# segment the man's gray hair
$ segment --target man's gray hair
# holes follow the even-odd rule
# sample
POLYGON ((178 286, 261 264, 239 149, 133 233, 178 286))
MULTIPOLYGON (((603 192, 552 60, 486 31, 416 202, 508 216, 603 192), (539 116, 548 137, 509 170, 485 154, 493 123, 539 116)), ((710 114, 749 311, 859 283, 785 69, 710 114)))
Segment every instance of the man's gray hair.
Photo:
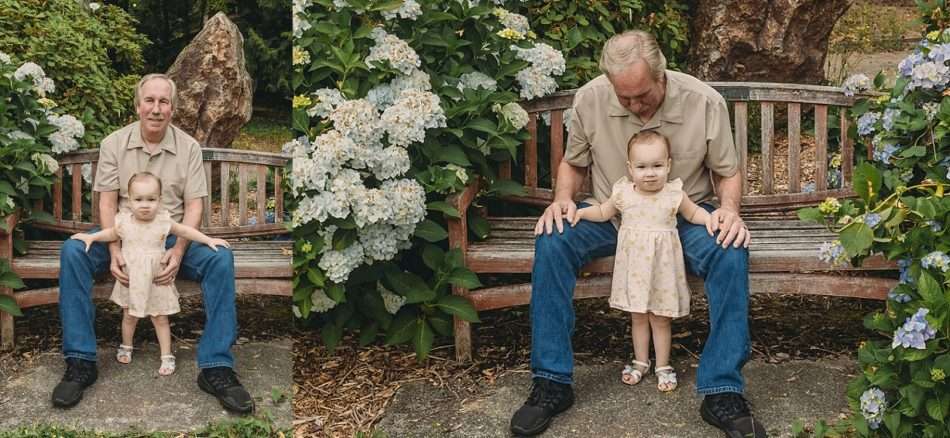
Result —
POLYGON ((599 64, 600 71, 608 76, 618 74, 641 60, 645 62, 650 69, 654 80, 660 80, 663 76, 667 67, 666 59, 653 35, 647 32, 638 30, 631 30, 611 37, 604 45, 599 64))
POLYGON ((134 93, 134 106, 137 108, 140 102, 141 96, 140 97, 141 90, 145 83, 153 79, 163 79, 170 85, 172 110, 177 107, 177 87, 175 83, 168 75, 161 73, 151 73, 143 76, 137 84, 134 93))

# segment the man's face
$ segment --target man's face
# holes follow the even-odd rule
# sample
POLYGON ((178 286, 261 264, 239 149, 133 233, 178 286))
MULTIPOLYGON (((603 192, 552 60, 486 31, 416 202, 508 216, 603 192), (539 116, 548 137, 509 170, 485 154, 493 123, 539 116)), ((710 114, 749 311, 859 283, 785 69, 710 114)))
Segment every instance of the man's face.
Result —
POLYGON ((621 72, 607 77, 613 85, 614 91, 621 105, 636 115, 644 122, 652 118, 662 103, 665 96, 665 81, 658 81, 653 79, 650 69, 645 62, 639 61, 621 72))
POLYGON ((149 80, 143 84, 139 94, 140 98, 136 110, 141 122, 141 128, 144 134, 151 136, 159 136, 163 135, 172 118, 172 114, 173 110, 172 105, 171 86, 166 80, 159 78, 149 80))

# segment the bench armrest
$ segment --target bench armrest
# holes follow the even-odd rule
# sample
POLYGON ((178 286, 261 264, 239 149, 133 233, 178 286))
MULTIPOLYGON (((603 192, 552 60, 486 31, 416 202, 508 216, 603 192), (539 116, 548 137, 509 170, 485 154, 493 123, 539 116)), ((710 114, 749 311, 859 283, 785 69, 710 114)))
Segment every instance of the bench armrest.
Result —
POLYGON ((6 231, 4 229, 0 229, 0 258, 5 258, 9 261, 12 260, 13 250, 13 238, 14 230, 18 222, 19 216, 19 211, 15 211, 13 214, 0 218, 4 223, 6 231))
POLYGON ((467 211, 478 193, 481 181, 480 178, 476 178, 465 187, 462 191, 449 196, 446 201, 459 211, 460 218, 447 217, 448 233, 449 244, 450 248, 460 248, 463 253, 467 251, 468 241, 467 211))

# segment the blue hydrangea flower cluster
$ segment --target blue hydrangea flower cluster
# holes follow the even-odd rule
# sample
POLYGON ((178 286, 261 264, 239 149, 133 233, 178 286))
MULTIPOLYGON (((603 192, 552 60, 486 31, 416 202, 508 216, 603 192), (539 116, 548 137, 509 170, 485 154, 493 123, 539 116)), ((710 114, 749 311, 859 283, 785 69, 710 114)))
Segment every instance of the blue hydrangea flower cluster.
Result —
POLYGON ((934 267, 939 269, 943 272, 947 272, 950 267, 950 256, 940 251, 934 251, 921 258, 921 267, 928 269, 934 267))
POLYGON ((893 129, 894 125, 895 118, 900 115, 900 110, 893 108, 886 108, 883 114, 882 121, 882 126, 884 130, 889 131, 893 129))
POLYGON ((880 162, 885 163, 889 163, 894 154, 900 150, 900 145, 887 144, 882 147, 875 149, 873 153, 873 159, 880 162))
POLYGON ((925 222, 929 227, 932 232, 936 233, 942 230, 943 226, 943 224, 939 221, 933 220, 929 220, 925 222))
POLYGON ((912 262, 910 258, 902 258, 897 261, 900 276, 899 279, 899 284, 913 284, 914 280, 910 272, 909 267, 911 266, 912 262))
POLYGON ((905 320, 904 324, 895 331, 892 345, 892 349, 900 346, 905 348, 926 349, 926 341, 934 338, 936 332, 929 324, 925 317, 929 313, 929 309, 925 308, 919 308, 915 314, 905 320))
POLYGON ((880 118, 881 114, 876 112, 867 112, 860 117, 857 122, 857 130, 859 135, 865 136, 873 134, 874 130, 874 126, 880 118))
POLYGON ((882 219, 880 214, 871 212, 865 215, 863 220, 865 224, 872 228, 876 227, 880 223, 882 219))
POLYGON ((872 429, 878 429, 883 419, 886 406, 886 399, 883 391, 875 387, 871 387, 863 393, 860 398, 860 402, 862 414, 868 422, 868 426, 872 429))
POLYGON ((888 299, 889 299, 898 303, 906 303, 911 301, 912 297, 908 294, 897 292, 893 289, 888 292, 888 299))

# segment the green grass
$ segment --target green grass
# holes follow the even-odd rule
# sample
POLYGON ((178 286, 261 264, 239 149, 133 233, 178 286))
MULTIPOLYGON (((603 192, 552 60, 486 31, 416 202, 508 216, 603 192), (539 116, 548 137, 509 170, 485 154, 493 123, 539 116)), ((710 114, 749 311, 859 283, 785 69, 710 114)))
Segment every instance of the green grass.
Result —
POLYGON ((105 433, 67 428, 50 425, 41 425, 22 427, 9 431, 0 431, 0 438, 185 438, 226 438, 289 437, 293 435, 290 428, 279 429, 265 413, 261 416, 249 417, 209 424, 205 428, 195 432, 128 432, 119 434, 105 433))
POLYGON ((255 109, 254 115, 248 124, 243 127, 231 146, 234 149, 277 153, 281 151, 281 146, 293 138, 290 128, 290 117, 289 113, 284 114, 279 112, 255 109))

